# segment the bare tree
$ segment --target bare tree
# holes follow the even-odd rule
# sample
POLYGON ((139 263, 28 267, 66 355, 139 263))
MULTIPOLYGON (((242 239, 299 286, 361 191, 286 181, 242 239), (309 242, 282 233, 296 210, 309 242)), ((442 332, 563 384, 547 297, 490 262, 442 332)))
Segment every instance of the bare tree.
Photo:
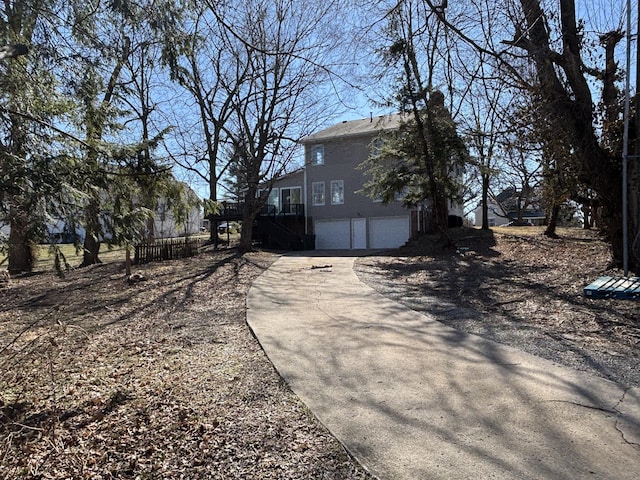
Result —
MULTIPOLYGON (((575 0, 560 0, 559 4, 530 0, 491 2, 502 6, 497 10, 481 0, 474 0, 465 7, 482 13, 475 16, 465 15, 463 23, 458 22, 458 17, 446 14, 435 1, 425 0, 425 4, 463 41, 479 53, 490 56, 503 73, 505 80, 523 94, 536 97, 541 114, 568 144, 574 161, 563 164, 585 188, 596 192, 602 211, 603 228, 611 242, 615 260, 622 260, 622 196, 620 160, 619 123, 613 120, 620 117, 620 103, 615 84, 619 76, 613 52, 621 37, 621 23, 609 25, 607 30, 597 31, 591 18, 579 19, 575 0), (491 25, 489 37, 477 34, 489 30, 479 23, 486 20, 491 25), (606 54, 600 57, 590 53, 599 47, 606 54), (601 117, 594 106, 600 104, 604 113, 601 117), (485 14, 492 8, 496 15, 492 19, 485 14), (469 19, 478 18, 475 27, 469 25, 469 19)), ((632 217, 637 217, 640 205, 632 204, 632 217)))
POLYGON ((497 80, 495 72, 490 72, 491 65, 481 61, 474 69, 463 67, 471 81, 461 109, 462 127, 470 153, 470 166, 476 172, 480 182, 480 202, 482 214, 481 227, 484 231, 489 229, 489 197, 491 184, 500 172, 505 155, 503 147, 505 133, 509 127, 505 114, 511 94, 497 80))
POLYGON ((235 64, 245 66, 236 88, 227 88, 225 93, 231 96, 232 115, 223 127, 230 142, 234 169, 246 189, 240 250, 245 251, 251 248, 253 222, 262 207, 257 191, 287 169, 295 159, 299 139, 310 132, 332 113, 331 103, 327 101, 328 81, 333 74, 333 48, 337 37, 331 33, 335 20, 337 2, 314 3, 314 7, 292 0, 245 0, 226 10, 212 8, 218 20, 228 31, 235 41, 233 47, 235 64))
POLYGON ((208 185, 208 198, 214 202, 219 200, 220 181, 226 175, 230 160, 228 153, 229 145, 227 130, 232 112, 232 102, 242 84, 247 80, 249 65, 241 60, 243 46, 229 29, 216 17, 224 8, 223 4, 193 3, 182 15, 180 23, 160 32, 164 37, 163 61, 169 69, 171 78, 179 85, 195 108, 195 115, 185 115, 183 104, 174 111, 177 135, 173 139, 180 147, 179 151, 173 151, 172 156, 177 165, 193 173, 208 185))

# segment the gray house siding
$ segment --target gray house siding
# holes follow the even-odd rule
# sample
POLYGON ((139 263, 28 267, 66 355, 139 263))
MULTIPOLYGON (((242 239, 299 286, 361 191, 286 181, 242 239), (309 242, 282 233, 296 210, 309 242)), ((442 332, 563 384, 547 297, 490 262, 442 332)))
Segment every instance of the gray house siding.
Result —
POLYGON ((287 213, 286 204, 305 204, 304 198, 305 194, 304 179, 304 171, 301 169, 285 175, 277 179, 273 184, 269 197, 269 205, 276 206, 276 213, 287 213))
POLYGON ((370 198, 359 192, 367 178, 365 172, 357 167, 369 157, 372 142, 382 129, 397 128, 398 115, 342 123, 304 139, 307 189, 305 200, 309 233, 316 235, 316 248, 323 249, 394 248, 402 245, 411 237, 410 212, 400 201, 385 205, 370 198), (324 185, 324 205, 314 205, 314 185, 324 185), (332 182, 343 182, 342 198, 334 198, 332 190, 332 182), (319 144, 323 146, 322 164, 314 164, 316 148, 319 144))
MULTIPOLYGON (((396 130, 404 119, 400 113, 368 119, 342 122, 302 139, 305 150, 303 171, 294 177, 285 176, 274 183, 274 188, 281 189, 286 186, 301 184, 305 208, 305 233, 316 235, 316 249, 396 248, 404 244, 413 236, 428 229, 428 202, 425 202, 416 209, 407 209, 399 199, 386 205, 359 193, 367 179, 366 172, 357 167, 369 157, 373 141, 383 132, 396 130)), ((461 206, 452 204, 450 212, 454 215, 462 212, 461 206)))
POLYGON ((358 138, 342 139, 323 142, 326 162, 322 165, 310 165, 310 155, 311 145, 307 146, 307 185, 324 181, 325 186, 325 206, 313 206, 312 189, 308 189, 306 200, 308 214, 315 219, 407 215, 409 211, 399 202, 385 205, 370 198, 359 192, 366 180, 365 172, 356 167, 369 156, 369 146, 374 137, 358 138), (344 181, 344 204, 334 205, 331 201, 331 181, 344 181))

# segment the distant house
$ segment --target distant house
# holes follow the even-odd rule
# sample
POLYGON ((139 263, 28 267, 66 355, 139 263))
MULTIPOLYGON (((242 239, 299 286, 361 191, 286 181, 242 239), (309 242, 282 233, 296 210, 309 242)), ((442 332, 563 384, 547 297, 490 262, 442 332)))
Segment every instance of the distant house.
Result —
MULTIPOLYGON (((172 201, 162 197, 158 199, 156 208, 154 212, 153 219, 148 222, 145 234, 149 239, 161 239, 192 235, 200 232, 202 225, 202 212, 197 195, 188 185, 181 183, 181 200, 183 204, 180 211, 180 215, 176 215, 177 208, 172 201)), ((77 225, 75 230, 71 229, 67 220, 60 218, 52 218, 46 227, 47 233, 46 242, 72 243, 76 240, 83 242, 85 234, 85 228, 81 225, 77 225)), ((0 241, 6 241, 10 232, 9 219, 0 218, 0 241)), ((109 212, 103 212, 101 216, 108 218, 109 212)), ((110 238, 108 234, 105 238, 110 238)))
MULTIPOLYGON (((393 203, 385 204, 359 193, 366 180, 366 173, 357 167, 369 157, 374 140, 383 132, 398 129, 403 118, 400 114, 395 114, 360 120, 345 121, 306 137, 301 141, 305 149, 305 167, 297 171, 277 179, 268 193, 268 208, 282 215, 303 214, 305 234, 315 236, 315 249, 336 249, 395 248, 401 246, 424 229, 424 211, 429 205, 412 208, 404 207, 400 194, 393 203)), ((462 217, 462 208, 452 202, 450 213, 462 217)))
MULTIPOLYGON (((489 193, 488 206, 488 222, 490 227, 497 226, 503 226, 519 220, 532 223, 534 225, 543 225, 546 221, 546 214, 535 199, 525 198, 522 193, 511 187, 501 191, 497 196, 489 193)), ((480 203, 474 212, 476 225, 482 225, 482 206, 480 203)))
POLYGON ((158 200, 153 219, 153 229, 149 228, 148 236, 158 239, 170 238, 186 236, 197 234, 201 231, 203 214, 196 194, 187 184, 182 184, 183 188, 180 201, 185 205, 180 207, 181 215, 176 215, 176 208, 172 201, 162 197, 158 200))

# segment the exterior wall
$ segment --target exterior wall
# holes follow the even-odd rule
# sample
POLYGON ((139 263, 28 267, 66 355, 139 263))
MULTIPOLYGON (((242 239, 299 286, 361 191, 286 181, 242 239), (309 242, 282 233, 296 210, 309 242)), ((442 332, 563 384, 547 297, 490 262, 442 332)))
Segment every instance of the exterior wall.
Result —
MULTIPOLYGON (((372 142, 383 131, 398 129, 403 116, 396 114, 380 117, 339 123, 302 140, 305 150, 305 165, 301 179, 298 173, 276 180, 273 187, 280 190, 284 187, 302 185, 306 219, 306 233, 316 235, 316 248, 397 248, 427 229, 425 218, 426 205, 419 207, 423 212, 406 208, 400 200, 386 204, 372 199, 360 192, 369 175, 357 167, 369 157, 372 142), (324 185, 324 204, 314 204, 314 185, 324 185), (341 182, 342 188, 341 202, 335 202, 332 195, 332 182, 341 182), (322 145, 322 153, 317 149, 322 145)), ((462 217, 462 206, 451 204, 449 214, 462 217)), ((275 201, 273 194, 270 204, 275 201)))
POLYGON ((307 191, 306 196, 307 214, 315 219, 373 217, 408 215, 408 211, 399 201, 386 205, 375 201, 361 193, 356 192, 361 189, 366 179, 364 172, 356 167, 367 158, 374 135, 355 137, 344 137, 305 145, 305 158, 307 174, 307 191), (344 184, 344 203, 340 205, 331 205, 331 184, 332 180, 342 180, 344 184), (314 206, 312 185, 317 182, 325 182, 325 206, 314 206), (311 153, 312 145, 322 144, 324 148, 324 165, 311 165, 311 153))
POLYGON ((305 200, 308 223, 308 233, 316 234, 316 247, 320 249, 351 248, 394 248, 403 245, 412 235, 410 210, 403 206, 400 200, 386 205, 374 200, 359 192, 367 179, 367 175, 357 167, 369 157, 371 141, 378 135, 372 131, 365 134, 340 136, 329 138, 320 138, 305 145, 306 180, 306 193, 305 200), (332 181, 343 181, 343 203, 334 205, 332 195, 332 181), (314 197, 313 184, 324 183, 325 205, 314 205, 314 197), (313 150, 318 145, 323 145, 323 163, 318 165, 313 164, 313 150))
MULTIPOLYGON (((495 226, 503 226, 508 224, 511 220, 503 215, 496 214, 496 212, 501 212, 500 207, 495 203, 489 201, 488 210, 488 218, 490 227, 495 226)), ((475 220, 475 226, 482 226, 482 206, 478 205, 474 212, 475 220)))
MULTIPOLYGON (((202 217, 202 213, 199 207, 193 207, 189 212, 187 220, 183 223, 177 224, 170 210, 166 205, 165 200, 160 200, 153 219, 154 227, 154 238, 158 239, 192 235, 199 233, 203 222, 202 217)), ((52 240, 62 243, 72 243, 73 239, 68 230, 66 220, 53 218, 46 226, 48 237, 42 241, 47 242, 52 240)), ((0 221, 0 240, 8 238, 10 231, 10 225, 6 222, 0 221)), ((75 232, 80 242, 84 241, 85 233, 84 226, 78 225, 75 232)), ((101 241, 111 237, 108 233, 101 241)))
POLYGON ((199 208, 191 208, 184 223, 176 223, 172 212, 166 205, 164 201, 160 201, 158 206, 154 214, 154 235, 155 239, 159 239, 170 238, 193 235, 199 233, 202 223, 202 214, 199 208))
MULTIPOLYGON (((507 225, 517 217, 516 212, 509 212, 509 217, 505 216, 496 202, 489 202, 488 214, 489 226, 503 226, 507 225)), ((522 219, 531 222, 535 225, 544 225, 546 218, 543 213, 527 209, 522 211, 522 219)), ((482 223, 482 206, 480 205, 474 210, 475 220, 475 225, 480 226, 482 223)))

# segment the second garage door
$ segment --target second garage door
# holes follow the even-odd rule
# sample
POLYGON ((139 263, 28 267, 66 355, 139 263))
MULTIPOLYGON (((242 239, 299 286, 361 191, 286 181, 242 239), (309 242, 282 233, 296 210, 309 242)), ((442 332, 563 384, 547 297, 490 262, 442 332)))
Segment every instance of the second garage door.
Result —
POLYGON ((401 216, 399 217, 384 217, 370 218, 369 223, 369 244, 370 248, 397 248, 403 245, 409 240, 410 232, 409 216, 401 216))
POLYGON ((344 219, 340 220, 315 220, 316 249, 322 250, 325 249, 350 249, 350 237, 351 239, 350 223, 350 219, 344 219))

